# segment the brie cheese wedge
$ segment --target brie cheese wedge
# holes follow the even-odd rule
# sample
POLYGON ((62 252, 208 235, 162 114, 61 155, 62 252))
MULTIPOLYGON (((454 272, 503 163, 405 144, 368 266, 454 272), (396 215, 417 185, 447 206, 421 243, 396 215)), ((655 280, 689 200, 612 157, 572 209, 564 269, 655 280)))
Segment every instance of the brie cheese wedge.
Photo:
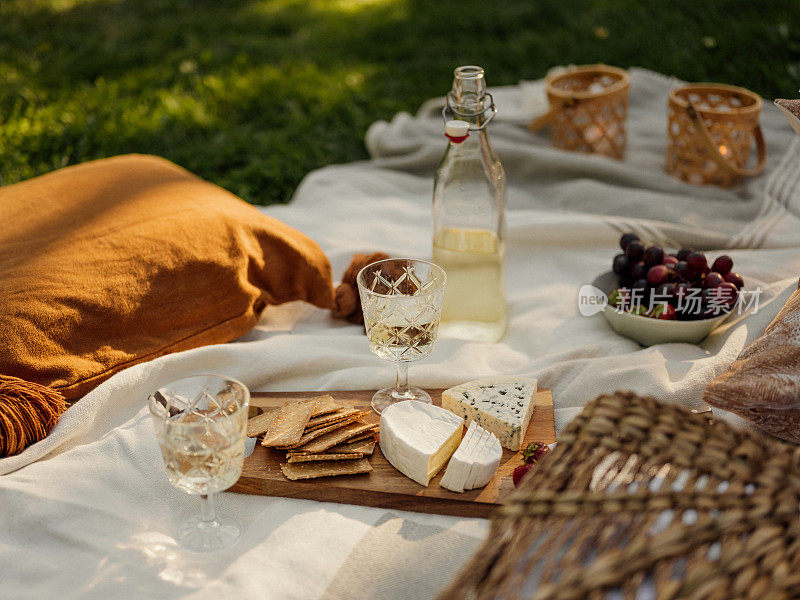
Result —
POLYGON ((416 401, 410 400, 393 404, 382 411, 380 421, 380 448, 387 461, 405 475, 425 487, 437 473, 458 447, 463 429, 463 420, 451 412, 437 406, 416 401))
POLYGON ((513 451, 518 451, 522 446, 523 439, 533 413, 537 380, 528 378, 494 378, 462 384, 444 391, 442 395, 442 407, 469 421, 475 422, 495 435, 503 446, 513 451))
POLYGON ((441 482, 442 486, 452 491, 459 492, 484 486, 489 482, 499 466, 502 456, 502 447, 494 434, 480 427, 473 420, 467 434, 450 461, 441 482))
POLYGON ((441 480, 440 485, 452 491, 460 492, 464 491, 464 482, 468 479, 471 467, 468 457, 472 452, 480 440, 483 430, 476 432, 478 428, 474 420, 469 426, 466 433, 456 451, 453 455, 441 480))
MULTIPOLYGON (((481 467, 483 463, 481 459, 482 455, 485 451, 491 437, 494 437, 492 433, 484 429, 482 436, 471 457, 471 463, 470 473, 464 485, 465 489, 471 489, 481 486, 476 485, 477 478, 481 471, 481 467)), ((497 446, 500 451, 501 456, 502 454, 499 442, 497 442, 497 446)))

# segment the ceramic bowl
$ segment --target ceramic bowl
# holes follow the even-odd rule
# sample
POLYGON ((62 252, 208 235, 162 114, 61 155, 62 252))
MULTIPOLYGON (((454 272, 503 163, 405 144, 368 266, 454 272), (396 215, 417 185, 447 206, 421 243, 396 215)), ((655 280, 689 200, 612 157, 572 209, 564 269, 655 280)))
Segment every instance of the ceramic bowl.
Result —
MULTIPOLYGON (((613 329, 618 333, 636 341, 643 346, 648 346, 666 343, 683 343, 698 344, 727 319, 730 313, 720 315, 716 317, 692 321, 676 321, 656 319, 618 311, 612 306, 607 303, 603 310, 605 317, 613 329)), ((615 274, 609 271, 600 276, 593 282, 594 286, 602 291, 608 296, 617 286, 617 279, 615 274)))

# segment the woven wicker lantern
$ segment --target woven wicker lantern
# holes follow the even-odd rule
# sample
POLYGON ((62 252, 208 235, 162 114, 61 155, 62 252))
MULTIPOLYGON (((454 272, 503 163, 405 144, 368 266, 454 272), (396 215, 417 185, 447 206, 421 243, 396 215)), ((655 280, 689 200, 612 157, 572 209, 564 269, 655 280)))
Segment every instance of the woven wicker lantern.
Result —
POLYGON ((546 90, 550 106, 550 110, 530 124, 529 128, 534 132, 549 123, 551 140, 554 147, 577 152, 594 153, 620 159, 624 157, 626 142, 626 125, 630 79, 625 70, 601 64, 572 67, 547 79, 546 90))
POLYGON ((762 101, 758 95, 744 88, 720 84, 700 83, 686 85, 672 90, 669 95, 668 112, 668 141, 665 167, 667 172, 690 183, 730 187, 741 183, 744 177, 757 175, 765 168, 766 150, 763 134, 758 122, 762 101), (758 156, 757 165, 751 170, 747 168, 752 145, 755 140, 758 156))

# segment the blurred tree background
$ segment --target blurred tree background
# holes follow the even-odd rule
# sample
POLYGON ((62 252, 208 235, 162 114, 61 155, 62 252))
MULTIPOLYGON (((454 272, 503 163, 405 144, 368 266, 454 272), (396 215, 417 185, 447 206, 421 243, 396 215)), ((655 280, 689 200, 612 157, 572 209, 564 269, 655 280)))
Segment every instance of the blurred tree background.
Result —
POLYGON ((320 166, 367 158, 362 139, 369 124, 401 110, 413 111, 427 98, 443 94, 451 85, 452 69, 461 64, 484 65, 491 86, 542 77, 550 67, 560 64, 602 62, 623 67, 642 66, 692 81, 715 81, 745 86, 769 98, 796 97, 800 79, 800 2, 793 0, 671 0, 665 3, 640 0, 529 0, 494 2, 476 0, 13 0, 0 0, 0 184, 8 184, 84 160, 130 152, 159 154, 255 203, 286 202, 305 173, 320 166))

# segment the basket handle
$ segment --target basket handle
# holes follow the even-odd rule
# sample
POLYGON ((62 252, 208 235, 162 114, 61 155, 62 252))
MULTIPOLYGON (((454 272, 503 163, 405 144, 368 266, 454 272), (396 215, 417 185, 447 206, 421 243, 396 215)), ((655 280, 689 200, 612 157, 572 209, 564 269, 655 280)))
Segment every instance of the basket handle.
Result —
POLYGON ((720 150, 712 140, 709 132, 705 124, 700 117, 698 112, 690 100, 687 109, 687 113, 690 119, 699 133, 707 152, 717 165, 729 173, 743 177, 748 177, 757 175, 764 170, 766 162, 766 147, 762 129, 759 123, 755 129, 755 139, 758 158, 758 162, 754 169, 750 170, 741 168, 737 165, 721 154, 720 150))

